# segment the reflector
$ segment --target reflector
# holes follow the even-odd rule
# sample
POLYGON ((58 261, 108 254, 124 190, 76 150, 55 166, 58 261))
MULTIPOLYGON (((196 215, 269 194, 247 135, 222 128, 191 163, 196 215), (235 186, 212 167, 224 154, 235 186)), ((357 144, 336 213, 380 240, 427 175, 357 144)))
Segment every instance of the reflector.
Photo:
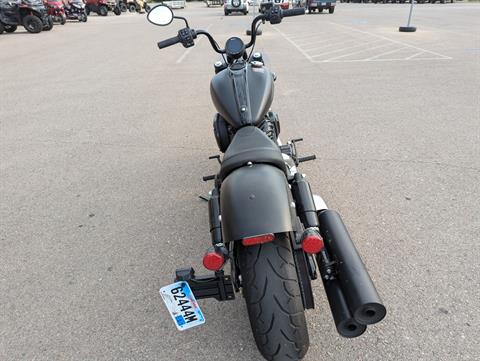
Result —
POLYGON ((269 234, 260 235, 252 237, 244 238, 241 243, 245 246, 249 246, 266 243, 273 241, 275 237, 273 233, 269 233, 269 234))
POLYGON ((304 251, 310 254, 316 254, 320 252, 324 247, 324 245, 322 237, 316 231, 312 230, 307 230, 304 234, 302 241, 302 247, 304 251))
POLYGON ((203 264, 206 269, 214 271, 219 270, 223 267, 224 261, 225 261, 223 255, 214 251, 209 251, 204 255, 203 260, 203 264))

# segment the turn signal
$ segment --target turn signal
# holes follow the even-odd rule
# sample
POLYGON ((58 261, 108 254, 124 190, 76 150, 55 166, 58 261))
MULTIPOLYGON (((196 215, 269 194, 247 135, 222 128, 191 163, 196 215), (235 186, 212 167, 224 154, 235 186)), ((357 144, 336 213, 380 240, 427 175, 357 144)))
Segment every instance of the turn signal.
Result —
POLYGON ((213 250, 210 250, 204 255, 203 260, 203 264, 205 268, 212 271, 216 271, 221 269, 225 261, 225 260, 222 254, 218 253, 213 250))
POLYGON ((302 242, 302 247, 305 252, 311 254, 316 254, 320 252, 324 247, 324 243, 322 238, 318 232, 316 230, 312 229, 308 229, 304 232, 302 242))
POLYGON ((249 246, 266 243, 273 241, 275 237, 273 233, 267 233, 269 234, 265 234, 252 237, 244 238, 241 243, 245 246, 249 246))

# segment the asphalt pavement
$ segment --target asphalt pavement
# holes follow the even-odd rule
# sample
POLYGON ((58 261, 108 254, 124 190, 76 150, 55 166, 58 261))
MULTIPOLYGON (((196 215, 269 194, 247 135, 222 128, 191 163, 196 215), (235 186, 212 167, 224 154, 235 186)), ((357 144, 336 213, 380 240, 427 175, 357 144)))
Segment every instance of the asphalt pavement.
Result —
MULTIPOLYGON (((0 360, 209 360, 261 361, 250 330, 245 304, 240 294, 234 302, 199 301, 207 320, 203 326, 178 333, 157 291, 173 281, 175 268, 191 265, 202 274, 201 259, 210 242, 206 203, 198 198, 212 188, 200 178, 215 172, 219 166, 207 157, 218 153, 212 130, 213 106, 210 100, 209 83, 217 57, 204 37, 188 50, 179 45, 159 52, 156 42, 175 35, 182 21, 163 28, 151 25, 142 14, 126 14, 104 18, 92 15, 86 23, 71 22, 34 36, 22 30, 0 36, 0 360)), ((299 149, 303 155, 316 154, 318 161, 301 164, 315 192, 342 215, 389 312, 386 319, 356 339, 343 339, 336 333, 321 282, 313 283, 317 309, 306 311, 311 343, 306 361, 329 360, 478 360, 480 356, 480 98, 480 4, 464 3, 417 6, 413 20, 417 33, 398 33, 398 27, 407 21, 408 5, 338 4, 335 13, 289 18, 276 27, 266 24, 256 47, 277 74, 274 108, 280 115, 283 139, 304 137, 299 149)), ((187 17, 192 27, 208 29, 221 44, 231 35, 244 35, 252 16, 223 16, 223 9, 190 3, 176 14, 187 17)))

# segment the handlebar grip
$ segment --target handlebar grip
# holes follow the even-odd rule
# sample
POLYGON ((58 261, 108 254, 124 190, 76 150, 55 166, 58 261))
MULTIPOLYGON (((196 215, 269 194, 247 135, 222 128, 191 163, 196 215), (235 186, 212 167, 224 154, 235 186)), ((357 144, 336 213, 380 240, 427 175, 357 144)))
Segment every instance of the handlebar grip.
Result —
POLYGON ((177 36, 171 38, 158 42, 157 46, 158 44, 159 49, 162 49, 176 44, 180 42, 180 38, 177 36))
POLYGON ((291 16, 304 15, 305 13, 305 8, 301 7, 303 8, 296 8, 285 10, 282 11, 282 17, 287 17, 291 16))

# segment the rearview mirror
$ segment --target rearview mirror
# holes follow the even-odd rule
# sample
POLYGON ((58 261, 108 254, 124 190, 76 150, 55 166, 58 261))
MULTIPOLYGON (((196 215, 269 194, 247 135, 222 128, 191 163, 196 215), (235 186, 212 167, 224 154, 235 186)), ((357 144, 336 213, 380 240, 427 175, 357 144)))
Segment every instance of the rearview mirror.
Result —
POLYGON ((148 12, 148 13, 147 17, 148 21, 155 25, 164 26, 169 25, 172 21, 174 17, 172 10, 167 6, 165 5, 159 5, 154 7, 148 12))

